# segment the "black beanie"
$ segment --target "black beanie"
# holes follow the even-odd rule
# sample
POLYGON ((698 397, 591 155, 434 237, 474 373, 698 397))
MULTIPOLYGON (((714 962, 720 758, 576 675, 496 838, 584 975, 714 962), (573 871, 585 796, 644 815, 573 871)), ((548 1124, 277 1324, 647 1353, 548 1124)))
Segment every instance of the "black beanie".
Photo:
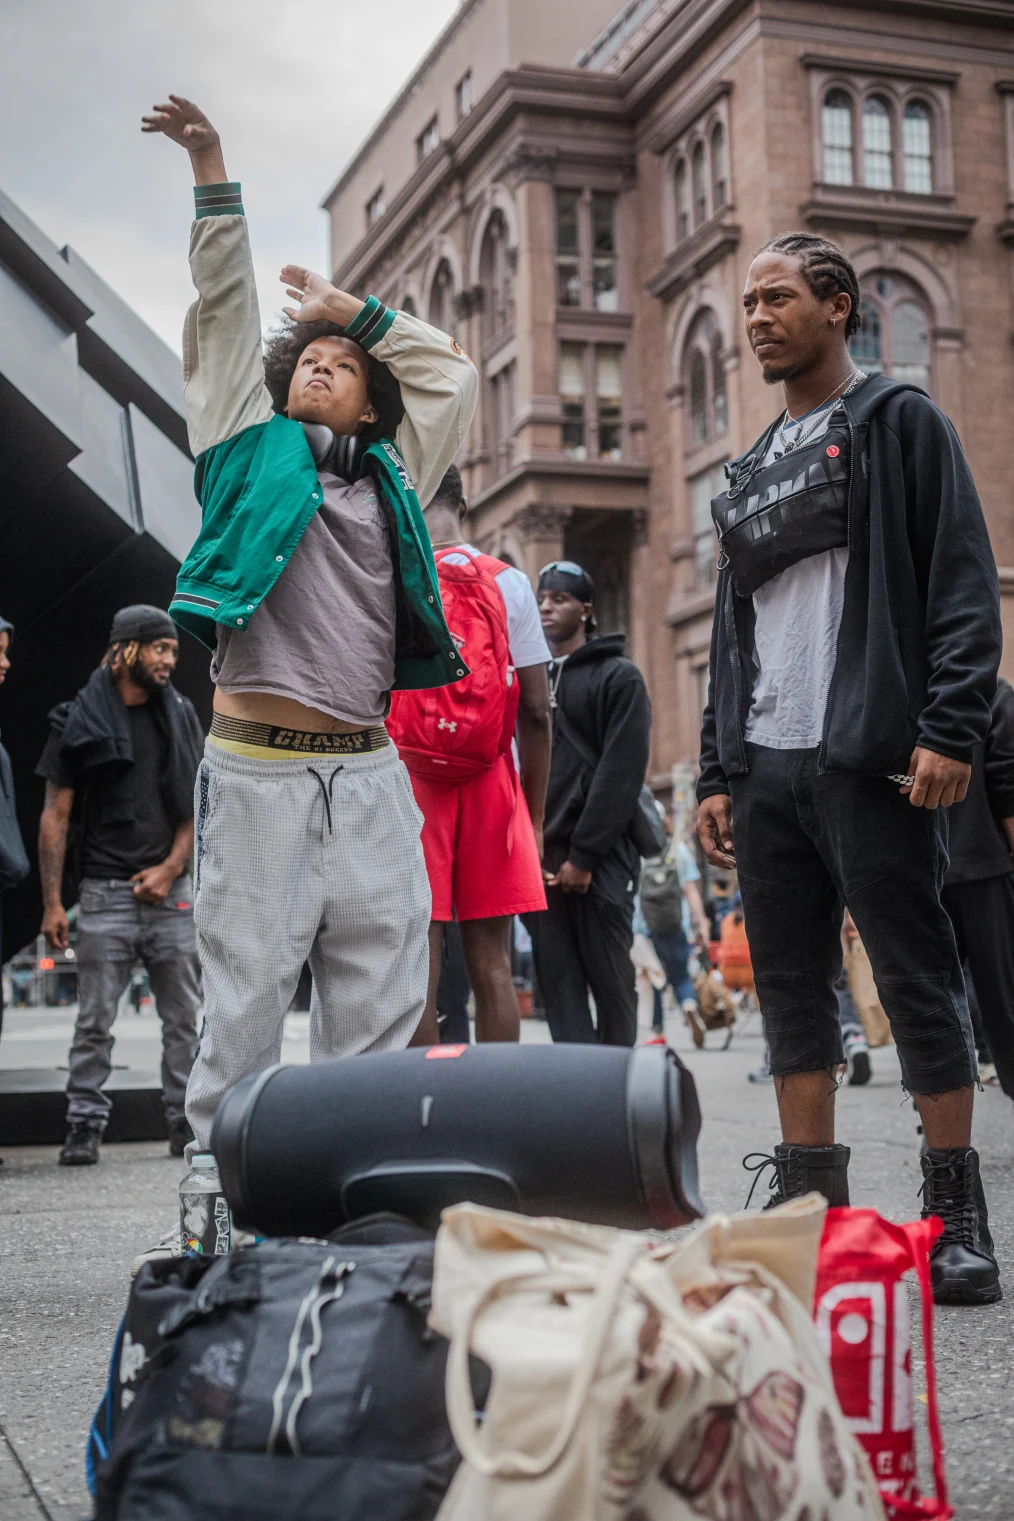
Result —
POLYGON ((134 604, 121 609, 114 616, 109 637, 109 645, 136 641, 142 643, 150 643, 160 639, 178 639, 176 627, 166 611, 156 606, 144 604, 134 604))

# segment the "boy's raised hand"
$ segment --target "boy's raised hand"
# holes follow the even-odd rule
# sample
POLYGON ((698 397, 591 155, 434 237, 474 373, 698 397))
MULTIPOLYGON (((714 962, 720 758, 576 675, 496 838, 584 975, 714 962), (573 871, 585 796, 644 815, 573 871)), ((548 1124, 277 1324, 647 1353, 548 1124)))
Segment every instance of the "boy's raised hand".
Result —
POLYGON ((142 132, 151 134, 160 133, 183 146, 190 153, 197 183, 225 183, 226 176, 219 134, 198 106, 181 96, 170 95, 168 102, 153 106, 151 115, 142 116, 142 132))
POLYGON ((361 301, 337 289, 324 277, 301 266, 285 265, 280 274, 280 280, 286 287, 286 294, 301 304, 297 307, 287 306, 283 308, 286 315, 298 322, 305 323, 326 320, 343 326, 351 322, 363 305, 361 301))

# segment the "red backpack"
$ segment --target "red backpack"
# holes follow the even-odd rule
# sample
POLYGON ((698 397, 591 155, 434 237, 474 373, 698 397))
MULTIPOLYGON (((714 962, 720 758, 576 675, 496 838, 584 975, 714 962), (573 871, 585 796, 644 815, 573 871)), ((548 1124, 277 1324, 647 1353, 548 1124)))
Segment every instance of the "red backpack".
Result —
POLYGON ((467 563, 447 563, 448 554, 463 558, 466 552, 449 548, 435 553, 445 619, 470 675, 446 687, 394 692, 387 727, 410 773, 432 780, 460 780, 487 770, 510 749, 520 699, 515 669, 510 664, 506 607, 495 577, 508 567, 490 555, 467 556, 467 563))

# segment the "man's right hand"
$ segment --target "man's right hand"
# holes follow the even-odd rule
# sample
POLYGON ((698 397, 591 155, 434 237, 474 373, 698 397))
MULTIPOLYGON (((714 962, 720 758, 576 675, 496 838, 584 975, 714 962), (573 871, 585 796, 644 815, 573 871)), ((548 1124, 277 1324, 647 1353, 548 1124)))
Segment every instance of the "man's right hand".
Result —
POLYGON ((699 806, 697 820, 697 832, 707 860, 711 865, 729 870, 736 868, 732 831, 732 810, 731 797, 727 794, 715 794, 704 799, 699 806))
POLYGON ((41 929, 51 949, 64 952, 69 946, 70 932, 68 916, 61 903, 45 908, 41 929))
POLYGON ((219 134, 198 106, 183 97, 171 94, 168 102, 153 106, 151 115, 142 117, 142 133, 162 133, 192 153, 198 153, 221 147, 219 134))

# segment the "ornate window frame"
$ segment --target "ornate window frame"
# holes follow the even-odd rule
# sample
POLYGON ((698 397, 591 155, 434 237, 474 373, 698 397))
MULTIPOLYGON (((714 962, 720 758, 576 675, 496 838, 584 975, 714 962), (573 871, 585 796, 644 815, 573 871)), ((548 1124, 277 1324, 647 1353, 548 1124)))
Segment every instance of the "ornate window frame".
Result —
POLYGON ((1006 214, 1004 220, 997 225, 996 230, 998 237, 1009 247, 1014 247, 1014 79, 1001 79, 996 82, 995 88, 1001 100, 1004 117, 1005 151, 1007 174, 1007 187, 1006 214))
POLYGON ((918 68, 887 61, 804 54, 799 63, 808 72, 811 102, 812 197, 801 209, 804 219, 812 225, 931 236, 949 240, 964 237, 977 218, 959 215, 956 210, 953 148, 952 93, 960 78, 959 72, 918 68), (852 110, 853 183, 830 183, 824 177, 823 105, 828 95, 838 90, 848 97, 852 110), (929 192, 904 189, 903 121, 906 107, 915 102, 925 105, 930 114, 932 188, 929 192), (890 188, 866 185, 864 169, 863 108, 872 96, 884 102, 890 115, 892 182, 890 188))
POLYGON ((724 81, 694 108, 691 118, 675 122, 676 132, 669 139, 663 158, 663 209, 666 250, 671 251, 680 248, 703 229, 732 210, 733 202, 732 165, 729 102, 731 85, 724 81), (680 229, 676 187, 678 168, 683 163, 687 194, 688 224, 685 234, 680 229), (722 132, 724 200, 717 205, 717 189, 719 178, 712 158, 716 129, 722 132), (699 210, 695 185, 694 165, 695 155, 703 160, 703 215, 699 210))

